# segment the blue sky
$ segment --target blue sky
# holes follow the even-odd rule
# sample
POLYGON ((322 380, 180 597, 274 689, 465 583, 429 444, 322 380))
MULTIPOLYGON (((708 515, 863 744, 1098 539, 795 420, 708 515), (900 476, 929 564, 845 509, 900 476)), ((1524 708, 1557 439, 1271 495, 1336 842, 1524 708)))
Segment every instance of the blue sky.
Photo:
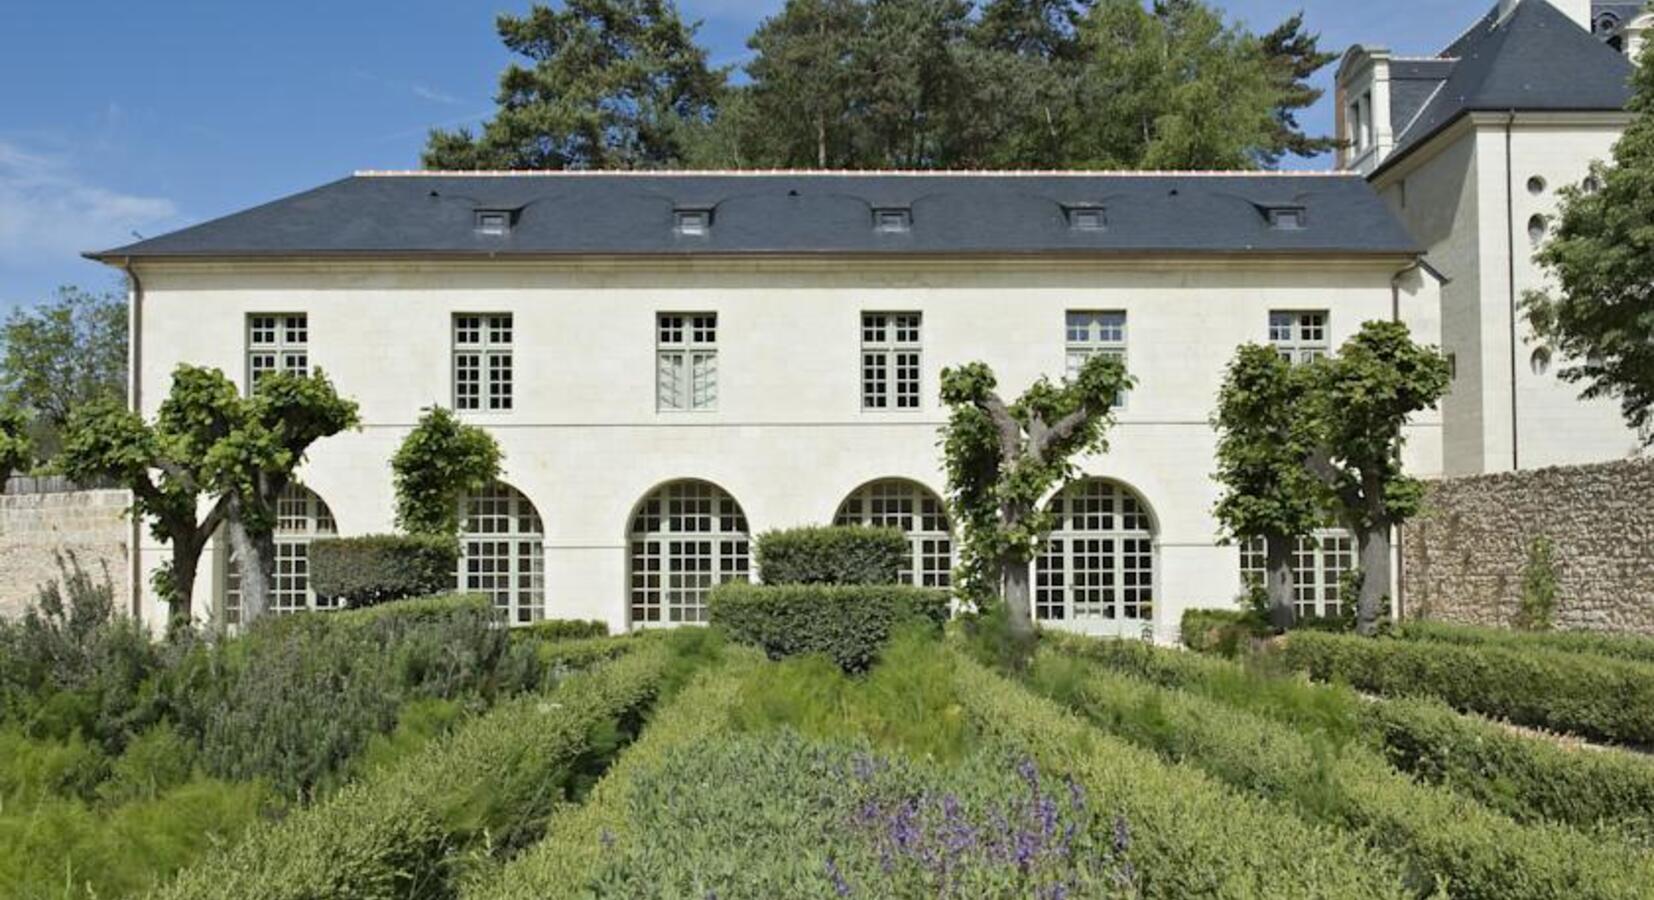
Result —
MULTIPOLYGON (((414 168, 427 129, 477 122, 488 114, 497 75, 509 59, 492 29, 496 13, 527 10, 528 0, 402 0, 395 2, 293 0, 277 3, 82 0, 0 0, 0 312, 46 298, 58 284, 74 283, 97 290, 115 285, 113 274, 77 254, 202 221, 341 177, 358 168, 414 168)), ((1488 0, 1216 0, 1233 16, 1261 32, 1300 8, 1331 50, 1356 42, 1385 44, 1402 53, 1428 53, 1440 49, 1492 3, 1488 0)), ((739 64, 746 58, 745 39, 757 22, 780 7, 780 0, 680 0, 687 18, 702 21, 701 36, 717 64, 739 64)), ((1325 101, 1308 118, 1309 127, 1330 131, 1332 112, 1325 101)), ((1324 168, 1322 159, 1298 165, 1324 168)))

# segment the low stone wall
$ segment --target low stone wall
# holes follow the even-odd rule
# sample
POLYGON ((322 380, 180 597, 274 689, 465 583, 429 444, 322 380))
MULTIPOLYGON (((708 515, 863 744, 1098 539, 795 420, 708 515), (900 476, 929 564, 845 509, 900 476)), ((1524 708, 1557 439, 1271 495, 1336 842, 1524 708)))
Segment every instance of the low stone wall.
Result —
POLYGON ((1536 537, 1550 539, 1559 587, 1555 625, 1562 628, 1654 633, 1654 460, 1629 461, 1443 480, 1430 486, 1425 514, 1404 528, 1402 554, 1406 615, 1485 625, 1509 625, 1520 603, 1524 570, 1536 537))
POLYGON ((130 501, 127 492, 118 489, 48 493, 0 494, 0 617, 16 616, 34 600, 38 586, 60 577, 56 556, 72 552, 83 569, 100 577, 105 568, 117 589, 117 596, 123 596, 128 575, 130 523, 123 514, 130 501))

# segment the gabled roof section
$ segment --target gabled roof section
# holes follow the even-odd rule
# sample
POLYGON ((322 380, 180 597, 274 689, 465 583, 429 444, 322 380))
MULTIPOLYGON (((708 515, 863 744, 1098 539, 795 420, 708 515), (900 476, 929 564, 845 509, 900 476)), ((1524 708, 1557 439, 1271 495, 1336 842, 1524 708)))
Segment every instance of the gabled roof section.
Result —
POLYGON ((856 173, 852 172, 704 173, 408 173, 361 174, 203 224, 88 256, 97 259, 373 256, 520 257, 590 255, 673 256, 843 254, 895 255, 1181 253, 1413 254, 1421 250, 1363 178, 1341 173, 1268 174, 1180 173, 856 173), (475 225, 478 209, 518 211, 506 233, 480 231, 475 225), (709 210, 707 226, 693 235, 675 227, 675 212, 686 209, 709 210), (1265 209, 1303 208, 1301 229, 1272 228, 1265 209), (911 226, 904 230, 879 229, 874 212, 881 209, 908 209, 911 226), (1104 210, 1100 228, 1074 228, 1068 212, 1077 206, 1104 210))
POLYGON ((1395 148, 1374 172, 1382 172, 1466 113, 1482 111, 1622 111, 1630 98, 1631 63, 1545 0, 1522 0, 1502 22, 1496 6, 1433 60, 1417 65, 1405 91, 1415 98, 1432 78, 1440 77, 1439 85, 1410 118, 1392 113, 1397 126, 1395 148))

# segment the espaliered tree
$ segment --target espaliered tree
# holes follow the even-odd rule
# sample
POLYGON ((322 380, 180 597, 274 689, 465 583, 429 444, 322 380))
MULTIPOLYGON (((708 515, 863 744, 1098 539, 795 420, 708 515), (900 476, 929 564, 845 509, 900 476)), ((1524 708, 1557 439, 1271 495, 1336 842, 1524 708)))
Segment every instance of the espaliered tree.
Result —
POLYGON ((1317 480, 1305 465, 1318 440, 1316 424, 1309 408, 1315 377, 1314 367, 1295 366, 1275 349, 1253 343, 1240 346, 1227 371, 1212 424, 1218 433, 1216 477, 1224 490, 1213 512, 1230 539, 1262 539, 1267 558, 1265 586, 1269 598, 1271 624, 1280 631, 1295 624, 1291 562, 1297 541, 1314 530, 1325 516, 1317 480))
POLYGON ((961 574, 966 590, 982 597, 999 592, 1006 606, 1012 639, 1024 646, 1033 638, 1029 565, 1051 526, 1051 515, 1040 501, 1074 477, 1074 456, 1106 450, 1106 432, 1112 424, 1114 402, 1133 382, 1120 359, 1099 354, 1090 359, 1074 379, 1056 383, 1041 377, 1014 403, 1008 404, 998 395, 996 378, 988 366, 980 362, 943 370, 942 399, 952 410, 942 439, 952 512, 962 531, 961 574))
POLYGON ((1451 380, 1447 361, 1436 348, 1415 344, 1407 327, 1399 322, 1369 321, 1332 356, 1310 366, 1309 419, 1316 431, 1316 447, 1307 458, 1307 466, 1320 482, 1327 507, 1357 536, 1360 588, 1357 609, 1357 632, 1374 634, 1379 613, 1391 595, 1390 556, 1392 530, 1418 512, 1424 491, 1422 482, 1406 474, 1402 466, 1403 426, 1411 415, 1435 407, 1446 391, 1451 380))
POLYGON ((149 519, 152 536, 171 547, 172 558, 153 575, 154 590, 170 605, 173 621, 191 621, 193 592, 201 554, 217 529, 227 526, 242 564, 243 621, 251 621, 267 607, 268 587, 274 572, 274 504, 311 443, 356 425, 356 404, 338 397, 322 373, 305 376, 277 373, 264 376, 251 397, 244 397, 220 370, 185 365, 174 370, 172 386, 153 423, 111 400, 90 404, 71 416, 56 465, 71 479, 85 481, 103 478, 119 481, 134 493, 131 515, 149 519))
POLYGON ((485 429, 463 423, 452 411, 436 405, 425 410, 415 427, 402 442, 392 460, 397 509, 396 525, 406 533, 457 537, 460 526, 460 502, 464 494, 480 490, 499 476, 502 454, 497 443, 485 429))
POLYGON ((28 433, 28 419, 21 410, 0 401, 0 490, 3 490, 5 481, 14 473, 26 469, 33 460, 33 445, 28 433))
POLYGON ((1527 293, 1523 312, 1541 345, 1564 358, 1558 374, 1565 381, 1581 384, 1584 398, 1615 397, 1627 422, 1640 430, 1645 444, 1654 444, 1654 298, 1654 41, 1649 41, 1632 77, 1631 122, 1613 149, 1612 164, 1594 163, 1588 183, 1593 187, 1564 187, 1557 227, 1535 259, 1554 279, 1554 289, 1527 293))

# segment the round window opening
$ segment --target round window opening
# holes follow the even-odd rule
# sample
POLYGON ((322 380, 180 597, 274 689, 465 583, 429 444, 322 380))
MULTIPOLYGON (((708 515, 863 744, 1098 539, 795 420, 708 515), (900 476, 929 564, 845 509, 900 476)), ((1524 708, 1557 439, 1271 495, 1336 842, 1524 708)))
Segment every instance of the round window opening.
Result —
POLYGON ((1527 182, 1527 188, 1530 194, 1537 195, 1542 194, 1545 190, 1547 186, 1546 180, 1540 176, 1536 175, 1529 178, 1527 182))
POLYGON ((1549 351, 1543 347, 1534 350, 1530 358, 1530 367, 1534 374, 1542 376, 1548 374, 1551 366, 1551 356, 1549 351))
POLYGON ((1539 245, 1547 236, 1549 224, 1545 216, 1541 215, 1535 215, 1529 219, 1528 228, 1528 234, 1532 243, 1539 245))

